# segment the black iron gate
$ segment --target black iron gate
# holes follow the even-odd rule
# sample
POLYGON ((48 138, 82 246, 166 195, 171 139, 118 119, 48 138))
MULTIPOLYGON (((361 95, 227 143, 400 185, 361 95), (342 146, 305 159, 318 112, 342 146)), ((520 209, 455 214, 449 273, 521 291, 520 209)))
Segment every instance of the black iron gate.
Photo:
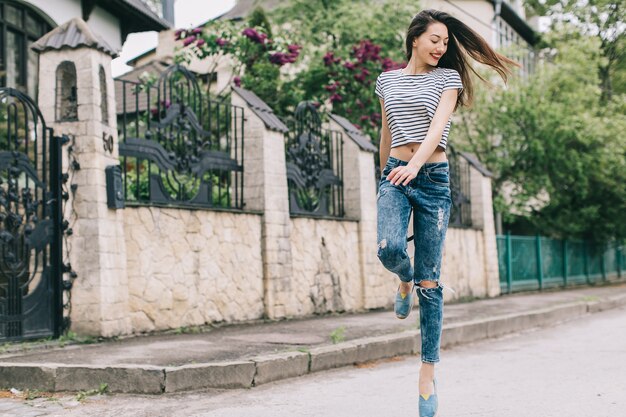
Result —
POLYGON ((0 88, 0 341, 21 340, 59 335, 62 324, 62 300, 61 285, 62 275, 61 206, 61 139, 53 136, 53 130, 47 127, 39 109, 30 97, 12 88, 0 88))

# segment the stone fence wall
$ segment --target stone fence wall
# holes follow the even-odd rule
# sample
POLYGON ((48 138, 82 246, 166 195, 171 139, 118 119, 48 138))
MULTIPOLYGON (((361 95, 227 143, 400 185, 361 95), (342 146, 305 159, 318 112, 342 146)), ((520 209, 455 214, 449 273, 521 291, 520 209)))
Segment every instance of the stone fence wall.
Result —
MULTIPOLYGON (((99 67, 110 68, 110 56, 96 48, 80 48, 41 52, 40 85, 55 85, 54 70, 63 61, 75 61, 78 80, 78 122, 55 122, 53 89, 40 89, 39 106, 50 110, 44 116, 55 131, 73 135, 76 143, 75 157, 82 167, 71 180, 77 187, 68 203, 73 209, 68 218, 75 233, 68 238, 71 264, 78 275, 72 289, 72 330, 79 333, 110 336, 221 322, 239 322, 265 318, 274 319, 305 316, 331 312, 351 312, 391 307, 398 280, 383 268, 376 256, 376 186, 373 148, 338 118, 331 118, 327 126, 343 134, 344 193, 346 218, 324 219, 290 215, 285 156, 285 130, 269 123, 258 106, 250 101, 251 93, 244 90, 233 90, 232 103, 245 109, 244 211, 217 211, 146 206, 114 210, 107 207, 105 166, 120 164, 115 116, 102 121, 101 100, 106 97, 109 109, 114 109, 113 81, 108 72, 105 85, 98 80, 99 67), (103 135, 113 137, 113 148, 108 150, 101 143, 103 135)), ((490 179, 472 166, 471 173, 472 229, 448 229, 441 280, 457 292, 444 294, 447 300, 468 296, 482 297, 499 295, 499 286, 490 179)))

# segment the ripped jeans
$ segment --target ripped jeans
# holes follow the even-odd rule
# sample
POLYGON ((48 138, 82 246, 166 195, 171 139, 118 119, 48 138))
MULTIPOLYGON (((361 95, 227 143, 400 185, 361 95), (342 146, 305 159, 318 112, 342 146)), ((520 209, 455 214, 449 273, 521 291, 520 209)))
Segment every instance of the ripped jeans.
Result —
POLYGON ((422 349, 421 354, 422 362, 434 363, 438 362, 443 321, 443 286, 439 279, 444 242, 450 215, 451 197, 448 162, 425 163, 412 181, 407 185, 394 185, 385 177, 396 167, 408 163, 390 156, 382 173, 377 200, 377 225, 378 257, 386 269, 398 275, 403 282, 415 282, 419 300, 422 349), (413 229, 415 249, 413 267, 407 252, 407 230, 411 211, 413 211, 413 229), (438 282, 435 288, 419 287, 420 282, 425 280, 438 282))

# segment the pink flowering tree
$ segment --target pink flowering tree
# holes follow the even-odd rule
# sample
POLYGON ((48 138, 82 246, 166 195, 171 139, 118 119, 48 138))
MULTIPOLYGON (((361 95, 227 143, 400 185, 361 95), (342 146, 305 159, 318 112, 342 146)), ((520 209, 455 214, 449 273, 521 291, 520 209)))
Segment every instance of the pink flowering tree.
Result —
POLYGON ((351 48, 349 53, 342 56, 331 51, 326 53, 323 58, 323 63, 327 76, 327 81, 321 98, 331 103, 332 112, 345 117, 376 141, 381 121, 380 105, 377 97, 374 92, 376 79, 381 72, 402 67, 405 64, 396 62, 389 58, 380 56, 381 48, 369 40, 363 40, 351 48))
MULTIPOLYGON (((182 40, 183 48, 178 58, 179 62, 189 62, 193 57, 210 63, 209 74, 209 80, 213 79, 220 59, 224 56, 229 56, 234 62, 234 66, 229 84, 243 87, 252 90, 271 106, 276 103, 276 99, 280 86, 280 67, 295 63, 300 55, 301 46, 288 40, 284 35, 279 38, 273 38, 268 35, 266 30, 259 26, 252 27, 248 26, 241 27, 229 22, 211 22, 203 27, 189 30, 178 30, 175 35, 177 40, 182 40)), ((227 86, 222 91, 218 92, 218 96, 224 95, 227 86)))

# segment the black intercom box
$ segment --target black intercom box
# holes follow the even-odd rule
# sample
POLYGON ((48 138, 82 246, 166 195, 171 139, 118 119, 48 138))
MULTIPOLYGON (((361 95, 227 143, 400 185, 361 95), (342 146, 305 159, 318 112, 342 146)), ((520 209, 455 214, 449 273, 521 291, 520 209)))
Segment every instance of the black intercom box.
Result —
POLYGON ((117 209, 125 208, 123 184, 121 170, 119 165, 112 165, 105 168, 106 179, 107 201, 108 208, 117 209))

